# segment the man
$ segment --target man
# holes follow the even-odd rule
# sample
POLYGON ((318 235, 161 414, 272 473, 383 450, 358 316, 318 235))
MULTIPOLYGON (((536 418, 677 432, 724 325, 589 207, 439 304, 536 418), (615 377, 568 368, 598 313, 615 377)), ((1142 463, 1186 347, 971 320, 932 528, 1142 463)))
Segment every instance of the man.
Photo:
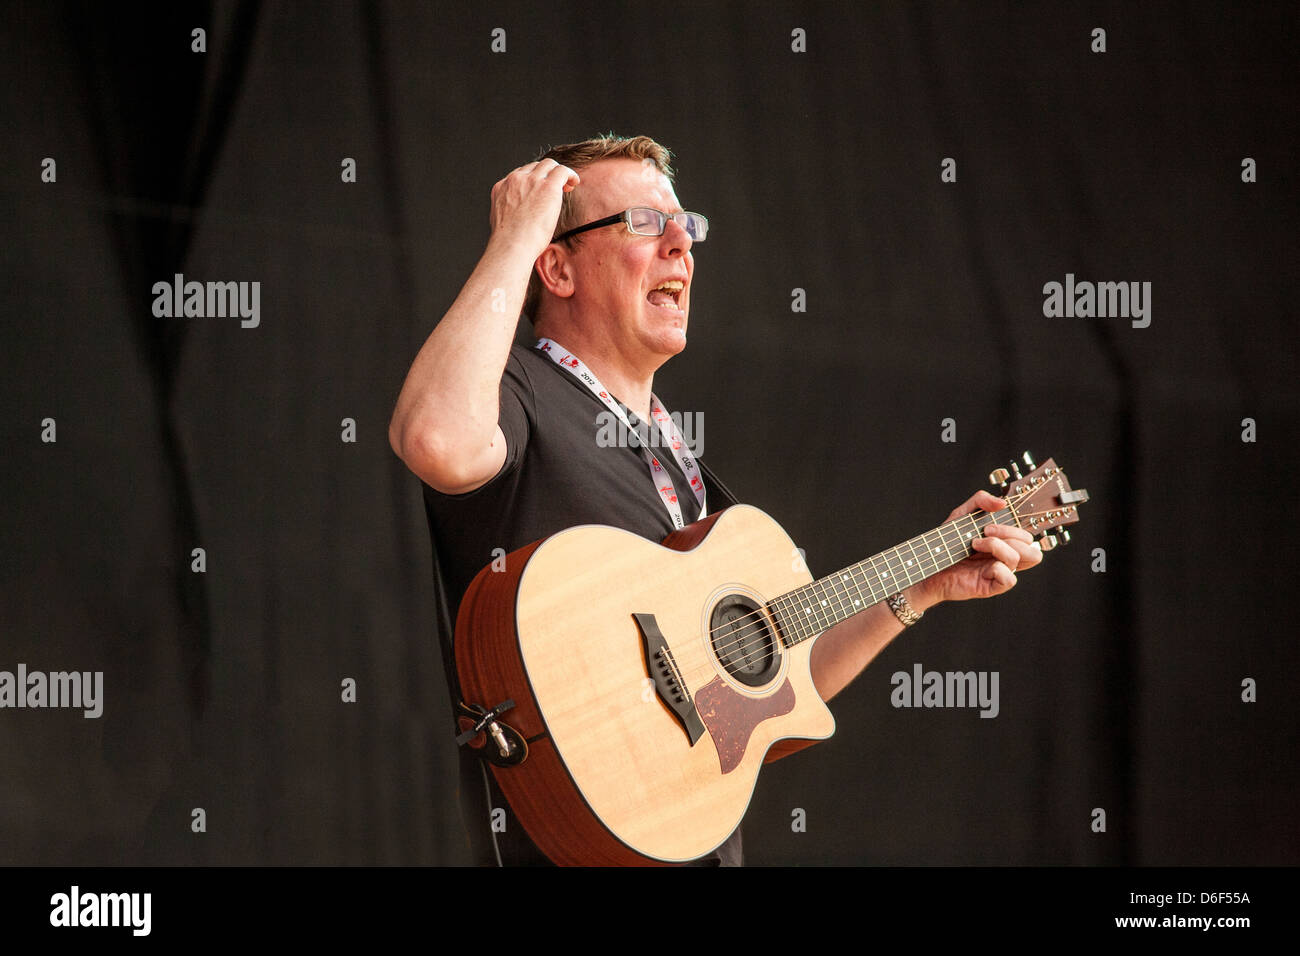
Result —
MULTIPOLYGON (((597 440, 599 415, 615 413, 634 428, 653 417, 652 383, 655 372, 686 345, 694 267, 692 245, 707 238, 707 219, 684 211, 675 196, 668 151, 645 136, 626 139, 609 136, 551 149, 539 160, 512 171, 492 188, 491 235, 486 250, 457 299, 418 353, 399 396, 390 427, 391 446, 423 483, 437 566, 445 582, 452 615, 472 577, 495 557, 576 524, 611 524, 659 541, 679 527, 736 501, 712 473, 690 457, 637 447, 601 447, 597 440), (529 314, 542 349, 511 348, 521 310, 529 314)), ((941 601, 993 596, 1015 585, 1015 572, 1038 564, 1042 553, 1027 532, 992 524, 973 545, 977 555, 826 631, 814 646, 810 665, 817 690, 828 701, 856 676, 904 626, 941 601)), ((512 818, 483 856, 509 863, 542 861, 512 818)), ((492 781, 467 757, 462 800, 483 792, 494 810, 505 806, 492 781)), ((1002 507, 999 499, 980 491, 949 516, 1002 507)), ((740 863, 739 832, 710 857, 713 863, 740 863)), ((472 836, 487 834, 489 808, 482 804, 469 821, 472 836)))

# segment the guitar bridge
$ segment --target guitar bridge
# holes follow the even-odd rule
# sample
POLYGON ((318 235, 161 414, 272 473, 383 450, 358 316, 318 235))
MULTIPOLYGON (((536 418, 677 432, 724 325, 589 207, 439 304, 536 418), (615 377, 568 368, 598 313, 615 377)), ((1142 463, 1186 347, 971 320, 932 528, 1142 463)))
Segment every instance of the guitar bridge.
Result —
POLYGON ((705 732, 705 728, 696 708, 691 694, 683 679, 673 654, 659 628, 653 614, 633 613, 633 617, 641 633, 647 669, 658 695, 681 725, 693 746, 705 732))

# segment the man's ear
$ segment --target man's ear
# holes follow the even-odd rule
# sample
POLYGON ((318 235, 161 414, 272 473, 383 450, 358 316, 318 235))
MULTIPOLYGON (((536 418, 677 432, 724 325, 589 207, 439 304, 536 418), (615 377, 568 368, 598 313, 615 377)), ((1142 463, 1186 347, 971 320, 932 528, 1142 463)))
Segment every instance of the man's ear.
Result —
POLYGON ((572 296, 575 291, 572 266, 568 249, 559 243, 551 243, 546 248, 535 262, 535 270, 543 287, 557 297, 564 298, 572 296))

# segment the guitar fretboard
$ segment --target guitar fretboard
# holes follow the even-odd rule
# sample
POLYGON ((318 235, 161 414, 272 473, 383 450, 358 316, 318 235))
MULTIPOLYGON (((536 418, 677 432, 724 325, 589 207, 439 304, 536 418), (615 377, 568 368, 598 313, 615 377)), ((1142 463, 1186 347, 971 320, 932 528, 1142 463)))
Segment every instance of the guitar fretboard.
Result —
POLYGON ((811 638, 900 591, 956 564, 974 553, 971 543, 989 523, 1015 524, 1011 510, 1005 508, 995 512, 978 511, 954 520, 855 564, 771 600, 766 606, 780 628, 783 644, 790 646, 811 638))

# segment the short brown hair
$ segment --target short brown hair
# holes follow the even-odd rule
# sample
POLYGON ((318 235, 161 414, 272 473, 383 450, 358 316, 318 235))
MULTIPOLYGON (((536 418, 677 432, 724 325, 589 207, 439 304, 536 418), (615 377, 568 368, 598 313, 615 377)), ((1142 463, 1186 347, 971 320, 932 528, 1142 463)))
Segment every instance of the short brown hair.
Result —
MULTIPOLYGON (((537 161, 549 159, 575 170, 580 170, 602 160, 628 158, 649 162, 671 182, 674 174, 670 163, 671 151, 648 136, 622 137, 610 132, 580 142, 550 147, 537 157, 537 161)), ((561 210, 553 235, 557 236, 579 225, 572 192, 564 193, 561 210)), ((530 277, 524 305, 524 313, 533 321, 541 294, 541 283, 534 269, 530 277)), ((570 244, 581 238, 576 236, 563 241, 570 244)))

